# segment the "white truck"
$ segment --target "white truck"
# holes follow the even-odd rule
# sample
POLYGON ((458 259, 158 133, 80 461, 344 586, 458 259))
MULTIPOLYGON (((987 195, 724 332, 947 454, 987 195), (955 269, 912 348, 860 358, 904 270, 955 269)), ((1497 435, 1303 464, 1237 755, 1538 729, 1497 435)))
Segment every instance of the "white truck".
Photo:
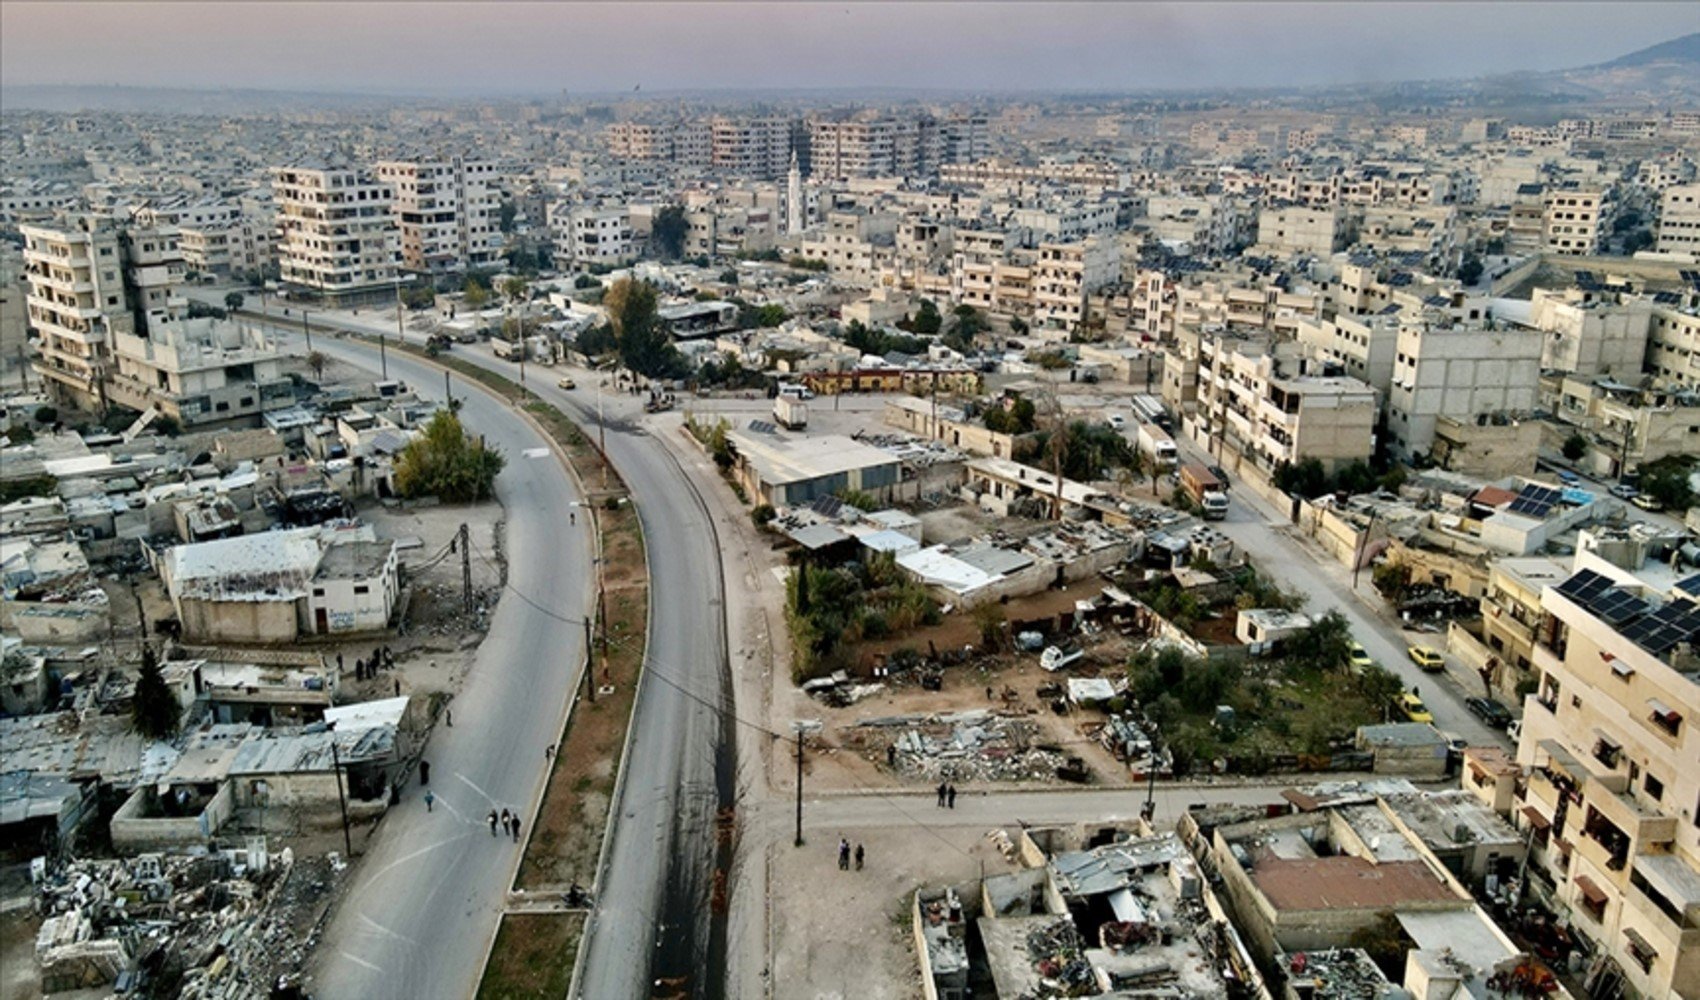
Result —
POLYGON ((1172 469, 1177 463, 1178 453, 1175 443, 1170 435, 1155 423, 1146 422, 1139 425, 1137 433, 1137 446, 1140 452, 1146 455, 1160 471, 1172 469))
POLYGON ((802 430, 807 426, 808 407, 801 397, 782 393, 773 399, 773 416, 776 423, 789 430, 802 430))

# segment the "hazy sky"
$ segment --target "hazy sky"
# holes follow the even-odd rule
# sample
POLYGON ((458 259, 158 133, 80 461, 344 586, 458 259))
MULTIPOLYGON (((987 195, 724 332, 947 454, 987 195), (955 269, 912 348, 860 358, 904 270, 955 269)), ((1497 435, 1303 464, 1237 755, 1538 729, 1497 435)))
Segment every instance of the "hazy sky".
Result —
POLYGON ((71 83, 481 94, 523 92, 664 90, 686 88, 794 88, 881 85, 969 90, 1142 88, 1371 82, 1561 68, 1605 60, 1700 28, 1700 3, 1249 3, 1207 4, 960 2, 555 3, 253 2, 200 3, 38 2, 7 0, 0 4, 0 84, 71 83))

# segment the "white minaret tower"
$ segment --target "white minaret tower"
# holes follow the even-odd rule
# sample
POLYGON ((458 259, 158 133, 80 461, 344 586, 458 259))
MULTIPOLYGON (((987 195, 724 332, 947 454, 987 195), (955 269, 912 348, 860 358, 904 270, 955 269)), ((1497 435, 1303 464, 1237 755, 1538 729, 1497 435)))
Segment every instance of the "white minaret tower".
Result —
POLYGON ((804 206, 800 168, 795 147, 792 147, 787 187, 787 235, 800 235, 804 228, 804 206))

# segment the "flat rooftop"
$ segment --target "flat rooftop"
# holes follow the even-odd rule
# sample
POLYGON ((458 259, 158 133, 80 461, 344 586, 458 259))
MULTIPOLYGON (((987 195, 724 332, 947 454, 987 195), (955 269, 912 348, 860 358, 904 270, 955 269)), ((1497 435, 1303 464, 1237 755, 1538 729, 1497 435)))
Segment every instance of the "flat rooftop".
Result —
POLYGON ((1368 910, 1394 909, 1406 903, 1437 902, 1465 902, 1422 861, 1394 861, 1378 863, 1348 855, 1307 859, 1259 858, 1249 875, 1276 910, 1297 911, 1337 909, 1368 910))

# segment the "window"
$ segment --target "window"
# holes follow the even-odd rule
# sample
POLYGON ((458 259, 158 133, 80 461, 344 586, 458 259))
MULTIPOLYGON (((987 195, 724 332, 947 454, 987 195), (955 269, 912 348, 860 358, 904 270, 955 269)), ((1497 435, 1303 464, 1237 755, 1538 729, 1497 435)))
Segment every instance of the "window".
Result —
POLYGON ((356 595, 365 595, 369 593, 370 588, 366 585, 355 585, 353 590, 356 595))
POLYGON ((1664 790, 1664 782, 1650 773, 1646 773, 1643 787, 1648 797, 1656 801, 1661 800, 1664 790))
POLYGON ((313 597, 325 597, 325 589, 320 587, 315 587, 313 590, 313 597))

